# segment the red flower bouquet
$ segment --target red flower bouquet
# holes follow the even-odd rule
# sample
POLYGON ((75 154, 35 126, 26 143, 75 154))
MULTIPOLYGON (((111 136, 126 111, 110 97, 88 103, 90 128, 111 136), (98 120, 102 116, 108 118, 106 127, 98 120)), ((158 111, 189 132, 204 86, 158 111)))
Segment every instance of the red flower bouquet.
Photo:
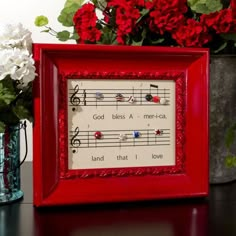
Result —
POLYGON ((52 34, 62 41, 66 41, 70 39, 76 40, 79 43, 108 44, 131 45, 152 45, 169 46, 192 47, 209 47, 212 53, 217 53, 221 51, 229 52, 234 52, 236 44, 236 9, 234 0, 230 2, 218 0, 203 0, 199 1, 193 0, 93 0, 82 4, 80 0, 67 0, 64 8, 57 20, 64 26, 73 27, 72 33, 66 30, 59 32, 54 31, 48 24, 48 19, 44 16, 38 16, 35 21, 35 25, 47 27, 44 31, 52 34))

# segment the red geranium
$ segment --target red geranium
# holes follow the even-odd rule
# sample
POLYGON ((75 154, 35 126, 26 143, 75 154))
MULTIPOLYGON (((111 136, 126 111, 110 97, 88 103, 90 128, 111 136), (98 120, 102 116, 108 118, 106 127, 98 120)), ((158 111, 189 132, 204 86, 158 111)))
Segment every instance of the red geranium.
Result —
POLYGON ((149 25, 151 31, 158 33, 163 34, 166 32, 171 32, 173 31, 181 25, 183 24, 184 20, 185 19, 184 14, 187 10, 186 1, 172 0, 156 0, 152 2, 147 2, 147 6, 150 10, 150 14, 149 25))
POLYGON ((95 12, 95 7, 93 4, 89 3, 85 4, 84 4, 82 8, 78 9, 73 18, 75 29, 80 37, 79 40, 80 44, 81 43, 91 42, 94 43, 100 39, 101 35, 101 31, 96 28, 97 21, 98 19, 95 12))
POLYGON ((48 26, 48 32, 55 35, 63 41, 70 39, 76 39, 80 43, 95 43, 104 44, 137 45, 175 46, 194 47, 210 47, 212 53, 218 52, 226 47, 231 50, 236 44, 236 5, 235 0, 231 0, 230 4, 222 4, 220 0, 204 0, 200 1, 192 0, 90 0, 90 3, 79 5, 77 0, 70 0, 69 6, 64 8, 59 18, 66 26, 73 26, 78 35, 63 31, 58 33, 52 30, 48 26), (67 17, 75 12, 72 25, 67 17))
POLYGON ((136 1, 128 0, 110 0, 107 7, 109 7, 115 9, 115 21, 117 29, 117 42, 120 44, 125 44, 125 40, 126 36, 132 32, 133 32, 136 23, 140 16, 140 11, 135 7, 140 6, 140 0, 134 0, 136 1))
POLYGON ((203 14, 200 19, 201 22, 211 28, 215 30, 217 34, 226 33, 233 33, 235 30, 236 20, 233 19, 232 10, 230 9, 223 9, 222 11, 218 12, 211 13, 207 15, 208 14, 203 14))
POLYGON ((230 6, 232 10, 232 14, 234 19, 236 19, 236 1, 234 0, 232 0, 230 4, 230 6))
POLYGON ((187 22, 187 24, 180 27, 179 28, 177 31, 172 34, 173 37, 180 46, 187 47, 201 47, 206 44, 212 39, 211 36, 208 31, 207 27, 203 25, 203 24, 192 19, 188 19, 187 22))

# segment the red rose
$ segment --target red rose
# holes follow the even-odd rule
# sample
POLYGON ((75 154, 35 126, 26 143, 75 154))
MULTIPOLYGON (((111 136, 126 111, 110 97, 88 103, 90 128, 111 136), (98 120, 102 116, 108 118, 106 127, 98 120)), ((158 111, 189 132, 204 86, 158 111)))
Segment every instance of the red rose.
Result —
POLYGON ((212 38, 207 29, 207 27, 200 23, 192 19, 187 20, 187 24, 182 26, 178 28, 176 32, 172 34, 173 39, 175 39, 177 43, 181 46, 186 47, 201 47, 208 43, 212 38))

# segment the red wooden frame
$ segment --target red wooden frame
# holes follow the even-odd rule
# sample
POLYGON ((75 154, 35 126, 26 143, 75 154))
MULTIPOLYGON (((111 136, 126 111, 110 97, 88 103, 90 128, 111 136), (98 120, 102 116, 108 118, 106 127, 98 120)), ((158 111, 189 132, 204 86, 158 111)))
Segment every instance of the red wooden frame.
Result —
POLYGON ((34 106, 35 118, 33 130, 34 206, 41 206, 127 201, 170 198, 207 196, 208 191, 208 101, 209 53, 207 49, 190 49, 163 47, 145 47, 89 45, 39 44, 34 44, 34 57, 39 75, 34 85, 34 106), (66 82, 68 78, 111 79, 138 79, 174 80, 176 84, 176 164, 173 166, 133 168, 116 168, 81 170, 68 170, 68 150, 67 140, 68 136, 67 123, 66 82))

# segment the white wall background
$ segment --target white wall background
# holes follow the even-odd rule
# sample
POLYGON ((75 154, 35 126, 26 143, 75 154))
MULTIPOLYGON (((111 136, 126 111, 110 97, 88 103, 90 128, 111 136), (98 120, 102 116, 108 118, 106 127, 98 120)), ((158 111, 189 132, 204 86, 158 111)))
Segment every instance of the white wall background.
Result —
POLYGON ((35 17, 39 15, 44 15, 48 17, 50 26, 56 30, 60 30, 63 28, 57 20, 57 16, 59 15, 61 10, 64 6, 65 0, 1 0, 0 5, 0 23, 16 23, 21 22, 25 28, 29 29, 32 33, 32 38, 35 43, 60 43, 56 39, 48 34, 44 33, 40 33, 41 28, 35 26, 34 21, 35 17))
MULTIPOLYGON (((49 24, 54 30, 58 31, 62 30, 62 26, 60 24, 57 20, 61 10, 64 6, 65 0, 1 0, 0 5, 0 23, 3 24, 22 23, 24 27, 32 32, 32 38, 34 43, 61 43, 57 39, 50 35, 46 33, 41 33, 42 28, 36 27, 34 24, 34 20, 36 16, 43 15, 47 16, 49 20, 49 24)), ((27 128, 28 144, 29 150, 26 161, 32 161, 32 127, 30 123, 27 123, 27 128)), ((23 148, 24 147, 24 142, 23 133, 22 131, 21 138, 21 143, 23 148)), ((23 158, 25 151, 22 147, 21 149, 21 158, 23 158)), ((72 40, 70 43, 74 43, 72 40)))

